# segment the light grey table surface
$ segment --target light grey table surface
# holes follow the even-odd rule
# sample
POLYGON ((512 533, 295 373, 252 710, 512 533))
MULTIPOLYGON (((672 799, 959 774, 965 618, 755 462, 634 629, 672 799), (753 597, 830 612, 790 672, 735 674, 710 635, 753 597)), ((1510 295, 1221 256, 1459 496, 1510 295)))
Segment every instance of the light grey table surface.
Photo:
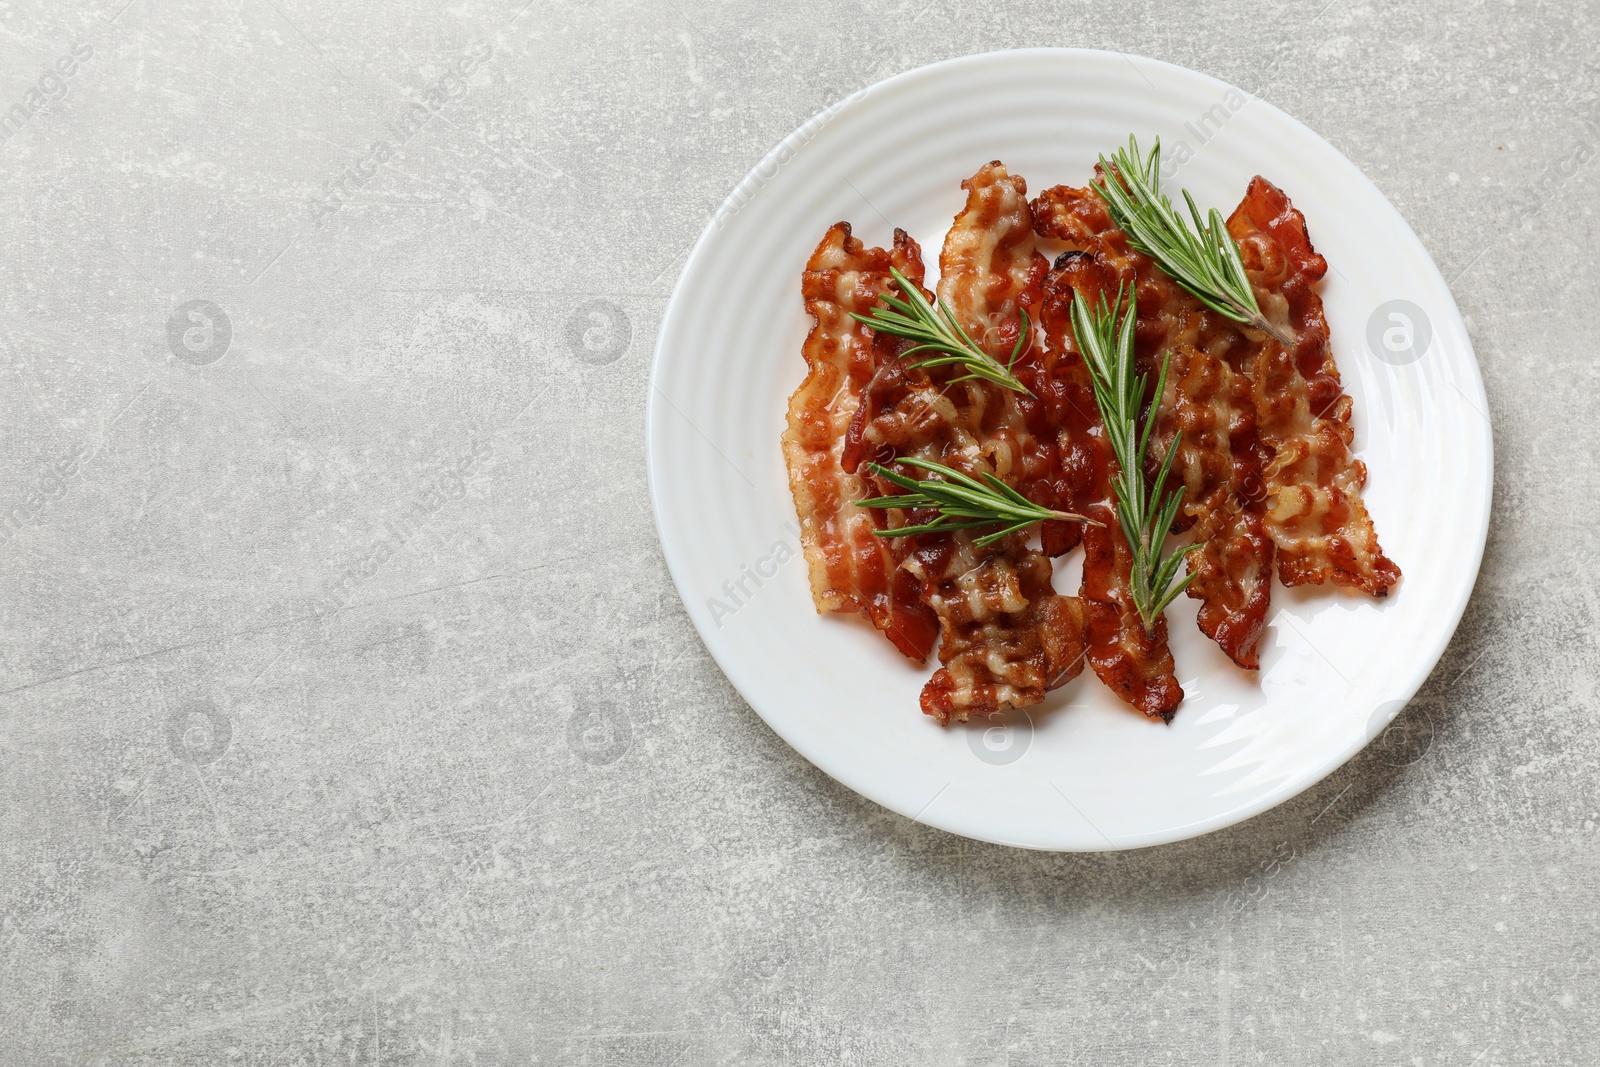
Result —
POLYGON ((1596 476, 1600 15, 1594 3, 1120 5, 1115 3, 598 5, 519 1, 438 3, 15 1, 0 7, 0 356, 0 620, 0 1062, 38 1064, 1579 1064, 1600 1062, 1596 825, 1596 476), (1450 280, 1483 366, 1497 449, 1495 517, 1475 594, 1455 641, 1395 734, 1295 800, 1246 824, 1180 845, 1109 855, 1042 855, 964 841, 881 810, 813 769, 770 731, 724 680, 687 622, 659 552, 646 492, 643 423, 652 342, 688 247, 739 177, 786 133, 828 102, 886 75, 963 53, 1036 45, 1084 45, 1155 56, 1235 82, 1298 117, 1352 158, 1399 207, 1450 280))

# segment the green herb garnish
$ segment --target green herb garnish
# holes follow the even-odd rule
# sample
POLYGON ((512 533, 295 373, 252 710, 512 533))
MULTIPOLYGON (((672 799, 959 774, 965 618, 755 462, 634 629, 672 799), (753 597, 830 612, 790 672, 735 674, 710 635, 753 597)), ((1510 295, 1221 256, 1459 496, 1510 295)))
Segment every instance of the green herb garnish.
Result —
POLYGON ((1068 520, 1103 525, 1080 515, 1053 510, 1037 505, 993 475, 985 473, 981 482, 940 463, 902 456, 894 462, 921 469, 938 476, 917 480, 875 463, 866 465, 873 473, 908 491, 905 495, 879 497, 853 502, 863 508, 929 508, 938 510, 939 516, 929 523, 874 531, 878 536, 893 537, 927 533, 937 533, 1002 524, 1003 528, 975 539, 977 547, 985 547, 1008 535, 1047 520, 1068 520))
POLYGON ((1114 222, 1127 234, 1134 249, 1156 260, 1163 270, 1207 307, 1232 320, 1265 331, 1286 346, 1294 345, 1295 338, 1269 322, 1263 315, 1233 239, 1219 210, 1212 208, 1206 224, 1188 190, 1182 192, 1194 224, 1193 230, 1159 188, 1160 140, 1146 157, 1141 157, 1136 139, 1130 134, 1128 147, 1116 150, 1110 162, 1100 156, 1103 178, 1092 183, 1108 205, 1114 222))
POLYGON ((1007 388, 1032 395, 1011 370, 1026 345, 1030 323, 1025 309, 1021 314, 1021 330, 1008 362, 1003 365, 978 345, 956 319, 945 300, 939 298, 937 311, 922 294, 920 289, 892 266, 889 273, 905 298, 897 298, 886 292, 879 295, 885 307, 875 307, 868 316, 852 312, 853 317, 877 331, 918 342, 916 346, 906 351, 904 356, 927 350, 944 354, 915 362, 913 368, 927 368, 954 365, 962 365, 969 373, 953 382, 982 379, 1007 388))
MULTIPOLYGON (((1146 375, 1134 373, 1134 334, 1137 313, 1132 296, 1119 287, 1115 302, 1108 305, 1103 292, 1094 310, 1080 292, 1075 292, 1071 312, 1072 330, 1091 375, 1096 402, 1119 469, 1113 481, 1118 519, 1132 555, 1130 592, 1147 632, 1153 631, 1155 623, 1170 602, 1196 577, 1192 570, 1181 580, 1174 581, 1187 550, 1161 555, 1184 493, 1179 488, 1155 500, 1142 472, 1167 375, 1170 354, 1163 358, 1150 409, 1141 430, 1139 417, 1147 382, 1146 375)), ((1157 494, 1166 481, 1180 444, 1175 434, 1153 482, 1157 494)))

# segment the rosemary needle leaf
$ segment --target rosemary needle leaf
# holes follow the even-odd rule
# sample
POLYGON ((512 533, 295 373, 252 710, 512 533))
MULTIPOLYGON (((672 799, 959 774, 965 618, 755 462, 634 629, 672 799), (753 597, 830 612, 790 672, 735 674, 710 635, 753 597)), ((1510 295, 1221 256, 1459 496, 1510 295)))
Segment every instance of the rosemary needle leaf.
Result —
POLYGON ((1265 331, 1287 347, 1295 339, 1264 317, 1245 270, 1237 247, 1220 212, 1213 208, 1205 220, 1187 189, 1182 191, 1193 226, 1181 216, 1160 189, 1160 138, 1148 155, 1141 155, 1136 138, 1130 134, 1128 146, 1117 150, 1109 161, 1101 155, 1102 178, 1094 182, 1118 227, 1128 234, 1132 247, 1156 260, 1163 270, 1207 307, 1232 320, 1265 331))
MULTIPOLYGON (((1130 593, 1148 633, 1167 605, 1195 579, 1194 571, 1176 581, 1177 570, 1189 550, 1162 555, 1182 500, 1181 488, 1154 499, 1142 473, 1167 373, 1167 360, 1163 360, 1151 408, 1141 430, 1138 419, 1145 392, 1146 376, 1134 374, 1134 327, 1136 315, 1132 294, 1119 287, 1115 301, 1108 303, 1103 294, 1094 309, 1080 293, 1075 293, 1071 313, 1072 330, 1090 373, 1096 402, 1119 469, 1113 481, 1117 517, 1131 554, 1130 593)), ((1171 469, 1179 445, 1176 436, 1166 451, 1153 484, 1159 493, 1171 469)))
POLYGON ((976 546, 985 547, 1006 536, 1046 520, 1068 520, 1100 525, 1080 515, 1048 509, 1036 504, 992 474, 984 474, 982 482, 943 464, 911 457, 900 457, 893 462, 921 469, 935 476, 918 480, 876 463, 868 463, 869 471, 910 493, 903 495, 879 497, 855 501, 856 507, 871 508, 934 509, 938 513, 936 519, 925 523, 875 531, 880 537, 894 537, 1002 525, 1001 529, 975 539, 976 546))
POLYGON ((1032 394, 1013 372, 1015 361, 1024 349, 1029 330, 1028 315, 1023 311, 1021 331, 1008 363, 1003 365, 976 343, 956 318, 946 302, 940 298, 937 310, 899 270, 891 267, 890 275, 904 297, 895 297, 887 292, 880 294, 881 305, 866 315, 852 312, 854 318, 877 331, 918 342, 906 355, 927 351, 941 352, 946 355, 922 360, 911 366, 921 368, 962 365, 970 372, 958 381, 981 379, 1024 394, 1032 394))

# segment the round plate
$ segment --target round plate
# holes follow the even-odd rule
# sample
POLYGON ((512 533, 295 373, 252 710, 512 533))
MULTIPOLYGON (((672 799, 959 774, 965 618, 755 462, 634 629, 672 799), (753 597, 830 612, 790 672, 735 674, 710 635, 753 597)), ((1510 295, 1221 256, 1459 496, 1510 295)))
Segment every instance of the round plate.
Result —
MULTIPOLYGON (((1411 229, 1368 179, 1330 144, 1276 108, 1216 79, 1146 58, 1097 51, 1044 49, 978 55, 910 71, 865 90, 818 115, 784 140, 742 181, 693 249, 664 317, 651 374, 647 435, 651 495, 665 557, 688 612, 711 654, 752 707, 798 752, 848 787, 909 818, 977 839, 1046 850, 1100 850, 1150 845, 1192 837, 1242 820, 1299 793, 1342 764, 1387 726, 1434 667, 1459 621, 1480 563, 1490 508, 1492 445, 1483 386, 1466 330, 1444 281, 1411 229), (1030 195, 1058 183, 1085 185, 1098 156, 1127 141, 1162 139, 1169 192, 1186 186, 1202 207, 1230 212, 1258 172, 1288 192, 1331 267, 1321 290, 1345 387, 1354 399, 1357 454, 1370 468, 1365 497, 1386 551, 1406 576, 1386 602, 1327 588, 1276 589, 1258 676, 1238 669, 1195 627, 1196 602, 1182 596, 1169 611, 1171 645, 1186 698, 1170 726, 1151 722, 1119 703, 1088 670, 1025 714, 944 729, 919 711, 918 692, 932 668, 916 670, 859 619, 819 616, 812 605, 780 448, 787 398, 803 377, 802 340, 810 324, 798 290, 803 263, 830 223, 848 219, 866 244, 887 246, 897 224, 921 241, 931 270, 952 217, 965 201, 958 183, 994 158, 1028 179, 1030 195)), ((1057 590, 1077 592, 1077 553, 1057 565, 1057 590)))

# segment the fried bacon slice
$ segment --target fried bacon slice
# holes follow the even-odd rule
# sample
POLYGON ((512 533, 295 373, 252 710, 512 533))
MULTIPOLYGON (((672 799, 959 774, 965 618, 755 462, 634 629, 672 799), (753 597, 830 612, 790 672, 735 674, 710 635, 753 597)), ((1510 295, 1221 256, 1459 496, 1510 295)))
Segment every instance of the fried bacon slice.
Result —
POLYGON ((1104 525, 1085 528, 1082 596, 1088 611, 1087 656, 1098 678, 1123 700, 1150 718, 1169 723, 1185 694, 1175 675, 1175 661, 1168 647, 1167 620, 1162 614, 1152 631, 1147 631, 1134 605, 1130 584, 1132 554, 1111 506, 1093 506, 1085 513, 1104 525))
POLYGON ((1304 218, 1282 191, 1258 175, 1227 223, 1265 314, 1275 325, 1287 328, 1297 340, 1291 351, 1264 335, 1257 340, 1250 375, 1259 436, 1273 454, 1262 472, 1266 502, 1265 529, 1277 546, 1279 576, 1286 586, 1332 582, 1382 597, 1401 579, 1400 569, 1384 555, 1360 493, 1366 478, 1366 466, 1352 456, 1351 399, 1344 393, 1332 354, 1321 299, 1312 285, 1326 273, 1327 263, 1311 246, 1304 218))
POLYGON ((1176 312, 1199 304, 1148 258, 1131 247, 1125 234, 1114 224, 1102 198, 1091 188, 1059 186, 1043 191, 1032 204, 1038 235, 1065 242, 1075 251, 1095 254, 1101 265, 1112 270, 1107 297, 1113 296, 1119 283, 1134 286, 1137 309, 1135 349, 1140 371, 1152 375, 1158 355, 1168 338, 1176 312))
MULTIPOLYGON (((922 691, 922 710, 944 724, 1033 704, 1083 670, 1083 604, 1053 591, 1049 557, 1029 547, 1026 534, 1015 534, 980 550, 969 531, 917 536, 903 567, 915 577, 940 625, 939 659, 942 665, 922 691)), ((853 470, 866 458, 883 464, 907 456, 935 460, 971 475, 992 474, 1023 490, 1059 479, 1054 442, 1035 436, 1040 413, 1033 398, 981 380, 958 382, 961 369, 911 370, 907 360, 880 349, 880 362, 847 435, 844 465, 853 470)), ((1036 303, 1048 262, 1037 252, 1024 181, 994 161, 962 184, 968 195, 942 249, 939 294, 968 333, 993 356, 1005 361, 1020 334, 1023 310, 1036 303)), ((933 515, 892 516, 890 522, 924 522, 933 515)))
POLYGON ((949 305, 959 324, 992 356, 1005 363, 1020 333, 1022 312, 1039 301, 1039 287, 1050 263, 1037 249, 1033 218, 1023 177, 1010 175, 1002 163, 994 160, 961 184, 969 196, 963 210, 957 214, 941 251, 938 296, 949 305))
POLYGON ((987 549, 977 549, 970 534, 946 535, 912 553, 905 566, 920 579, 943 630, 938 651, 942 665, 921 691, 921 709, 942 724, 1040 703, 1046 693, 1078 675, 1083 669, 1085 616, 1082 600, 1057 594, 1051 584, 1052 567, 1048 557, 1026 545, 1026 535, 1018 533, 987 549))
MULTIPOLYGON (((942 665, 921 692, 922 710, 943 724, 1039 703, 1045 693, 1080 673, 1084 660, 1082 610, 1076 598, 1057 596, 1050 583, 1051 568, 1048 557, 1028 547, 1026 534, 1018 533, 982 550, 974 544, 974 533, 959 531, 895 539, 913 546, 902 567, 916 582, 940 626, 939 658, 942 665)), ((997 472, 968 416, 993 404, 998 387, 978 382, 940 384, 896 359, 882 366, 867 390, 852 433, 854 448, 847 451, 847 463, 869 456, 882 464, 906 456, 938 461, 973 476, 997 472)), ((934 512, 913 511, 903 515, 890 509, 887 526, 932 521, 934 512)), ((902 491, 857 469, 876 495, 890 495, 902 491)))
POLYGON ((921 663, 937 638, 941 667, 922 690, 922 709, 943 724, 1030 705, 1080 672, 1085 659, 1118 696, 1151 718, 1169 720, 1182 699, 1164 619, 1146 632, 1131 600, 1131 554, 1114 512, 1115 458, 1105 438, 1088 372, 1069 326, 1074 291, 1093 301, 1129 284, 1135 295, 1138 369, 1153 382, 1163 360, 1168 367, 1148 476, 1172 439, 1180 442, 1169 483, 1184 490, 1178 528, 1193 533, 1189 595, 1200 600, 1199 625, 1241 668, 1257 669, 1275 565, 1285 585, 1334 582, 1382 597, 1400 580, 1399 568, 1384 556, 1360 494, 1367 471, 1351 454, 1350 398, 1343 392, 1316 283, 1327 269, 1308 238, 1304 219, 1280 190, 1258 176, 1227 223, 1267 318, 1297 338, 1290 348, 1208 309, 1130 245, 1093 188, 1055 187, 1028 203, 1025 182, 994 161, 962 184, 968 196, 941 250, 939 296, 988 354, 1006 362, 1027 318, 1037 327, 1015 369, 1031 396, 963 376, 960 367, 916 368, 907 342, 875 333, 849 316, 873 309, 896 267, 922 289, 921 249, 900 230, 890 251, 863 248, 844 222, 831 227, 806 266, 802 292, 815 324, 804 344, 809 376, 792 397, 783 445, 818 610, 863 612, 908 658, 921 663), (1042 553, 1020 532, 980 550, 968 531, 880 539, 874 530, 931 521, 933 512, 863 511, 852 500, 898 492, 861 465, 903 457, 935 460, 974 476, 993 474, 1045 506, 1087 514, 1103 525, 1051 522, 1041 526, 1042 553), (1081 542, 1086 547, 1081 597, 1061 596, 1052 588, 1050 558, 1081 542), (1036 236, 1064 241, 1070 248, 1051 266, 1036 247, 1036 236))
POLYGON ((896 540, 876 537, 873 516, 852 502, 875 494, 842 461, 846 432, 881 356, 894 357, 895 338, 881 337, 849 316, 852 312, 867 313, 891 284, 890 266, 919 281, 924 271, 917 242, 896 230, 893 250, 866 249, 843 221, 829 229, 806 264, 801 284, 805 307, 815 321, 801 349, 809 368, 806 378, 790 398, 782 444, 791 489, 801 524, 801 538, 815 604, 819 612, 862 612, 910 660, 923 663, 939 632, 933 612, 923 601, 914 574, 898 567, 904 552, 896 540))
POLYGON ((1168 383, 1159 412, 1151 463, 1163 453, 1175 434, 1182 434, 1172 476, 1186 491, 1176 529, 1190 529, 1199 548, 1186 564, 1197 574, 1187 593, 1200 601, 1199 628, 1242 668, 1259 667, 1258 646, 1270 601, 1274 545, 1263 531, 1264 501, 1260 472, 1265 451, 1257 436, 1246 361, 1251 351, 1237 325, 1201 305, 1148 258, 1130 247, 1126 235, 1114 225, 1102 199, 1091 189, 1062 186, 1045 191, 1034 205, 1040 233, 1065 241, 1096 259, 1110 280, 1096 283, 1112 293, 1118 284, 1134 285, 1137 305, 1136 343, 1141 372, 1155 379, 1162 357, 1170 359, 1168 383))
POLYGON ((1081 592, 1087 618, 1086 655, 1096 675, 1122 699, 1149 717, 1169 721, 1183 697, 1168 644, 1165 618, 1159 619, 1153 633, 1146 630, 1133 602, 1130 586, 1132 556, 1115 515, 1112 481, 1118 469, 1096 406, 1090 373, 1070 331, 1070 309, 1076 288, 1092 301, 1116 289, 1117 269, 1100 251, 1063 254, 1045 281, 1042 309, 1043 367, 1037 391, 1052 407, 1071 449, 1071 501, 1075 509, 1103 525, 1085 527, 1083 537, 1085 552, 1081 592))
POLYGON ((1259 669, 1258 648, 1270 603, 1275 545, 1264 529, 1263 449, 1256 435, 1249 379, 1206 348, 1184 342, 1173 346, 1167 388, 1159 418, 1157 447, 1164 448, 1173 434, 1182 434, 1175 468, 1185 484, 1184 515, 1192 521, 1191 536, 1200 549, 1190 554, 1185 565, 1195 576, 1187 592, 1201 603, 1196 622, 1240 668, 1259 669))

